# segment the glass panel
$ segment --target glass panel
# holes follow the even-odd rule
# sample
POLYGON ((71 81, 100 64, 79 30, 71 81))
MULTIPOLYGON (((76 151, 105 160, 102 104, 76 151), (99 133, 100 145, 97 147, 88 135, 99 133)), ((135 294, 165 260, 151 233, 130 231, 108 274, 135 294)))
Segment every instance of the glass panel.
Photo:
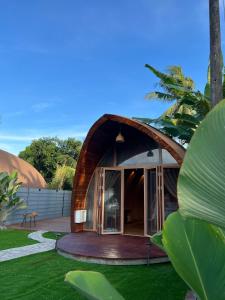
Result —
POLYGON ((115 147, 112 147, 108 149, 103 156, 98 164, 99 167, 111 167, 115 165, 115 147))
POLYGON ((177 192, 177 182, 179 171, 179 169, 177 168, 164 168, 163 172, 164 176, 164 200, 165 216, 165 220, 169 214, 177 210, 178 209, 177 192))
POLYGON ((159 148, 157 143, 150 139, 146 141, 143 137, 143 140, 138 143, 139 142, 126 142, 121 144, 117 144, 116 147, 116 153, 117 165, 122 166, 130 165, 147 164, 158 164, 159 162, 159 148))
POLYGON ((121 171, 113 170, 106 170, 105 173, 105 177, 104 198, 104 221, 103 228, 104 232, 120 232, 121 230, 121 171))
POLYGON ((152 165, 155 164, 159 164, 159 148, 158 144, 154 141, 148 138, 142 137, 142 140, 130 140, 123 143, 116 143, 107 150, 99 162, 98 166, 105 167, 133 165, 144 164, 152 165))
POLYGON ((172 156, 166 149, 162 149, 162 160, 164 164, 178 163, 176 161, 172 156))
POLYGON ((121 166, 130 165, 147 164, 158 164, 159 162, 159 150, 157 149, 153 149, 155 150, 147 151, 146 151, 142 153, 135 155, 128 159, 120 162, 119 165, 121 166))
POLYGON ((89 185, 86 197, 86 205, 87 215, 86 222, 84 224, 84 228, 87 229, 93 229, 93 218, 94 204, 94 200, 95 182, 95 173, 92 177, 92 178, 89 185))
POLYGON ((157 193, 156 186, 156 169, 149 169, 151 170, 147 170, 147 234, 151 235, 157 232, 157 217, 158 213, 157 208, 157 200, 156 191, 157 193))

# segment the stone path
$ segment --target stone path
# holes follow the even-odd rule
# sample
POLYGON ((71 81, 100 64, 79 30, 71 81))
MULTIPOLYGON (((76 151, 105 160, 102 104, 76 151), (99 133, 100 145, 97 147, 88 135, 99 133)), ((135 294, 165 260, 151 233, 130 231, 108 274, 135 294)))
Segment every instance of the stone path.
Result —
POLYGON ((39 230, 41 231, 39 231, 33 232, 28 235, 28 237, 39 242, 39 243, 32 245, 14 248, 3 250, 0 251, 0 262, 6 261, 17 258, 30 255, 33 254, 44 252, 51 250, 55 248, 55 243, 56 241, 52 239, 45 238, 41 235, 46 232, 48 231, 39 230))

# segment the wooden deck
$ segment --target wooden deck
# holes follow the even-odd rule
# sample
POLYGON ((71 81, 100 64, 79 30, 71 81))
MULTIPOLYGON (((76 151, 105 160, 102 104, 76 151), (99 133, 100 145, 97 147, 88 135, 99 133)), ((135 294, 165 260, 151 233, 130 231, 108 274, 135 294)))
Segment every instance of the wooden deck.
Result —
POLYGON ((82 232, 80 233, 71 233, 58 240, 57 245, 57 249, 60 254, 79 260, 89 262, 107 264, 127 265, 138 264, 142 264, 162 262, 168 261, 166 254, 160 249, 154 245, 148 245, 150 238, 124 235, 103 235, 97 236, 96 233, 90 232, 82 232))

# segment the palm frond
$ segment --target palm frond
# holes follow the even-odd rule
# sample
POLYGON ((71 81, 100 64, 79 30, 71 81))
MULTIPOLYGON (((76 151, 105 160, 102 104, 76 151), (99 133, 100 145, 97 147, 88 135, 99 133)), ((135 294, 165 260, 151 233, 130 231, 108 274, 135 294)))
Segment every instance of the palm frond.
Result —
POLYGON ((155 91, 156 92, 151 92, 146 94, 145 99, 150 100, 160 100, 164 102, 171 102, 175 100, 173 96, 171 94, 155 91))

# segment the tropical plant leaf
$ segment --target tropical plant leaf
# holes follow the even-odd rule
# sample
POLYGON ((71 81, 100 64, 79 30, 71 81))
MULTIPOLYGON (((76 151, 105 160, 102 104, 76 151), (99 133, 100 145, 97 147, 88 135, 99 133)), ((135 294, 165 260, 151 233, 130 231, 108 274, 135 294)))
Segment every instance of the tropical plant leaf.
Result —
POLYGON ((182 113, 176 113, 175 115, 174 113, 174 117, 180 121, 187 123, 191 126, 195 126, 194 127, 198 125, 200 121, 201 120, 197 119, 199 118, 193 115, 182 113))
POLYGON ((210 84, 208 83, 206 83, 204 91, 204 96, 208 98, 209 100, 210 98, 210 84))
POLYGON ((180 212, 185 216, 195 217, 225 228, 225 145, 225 100, 223 100, 210 112, 202 122, 196 131, 191 141, 180 171, 178 182, 178 195, 180 212))
POLYGON ((197 219, 189 218, 186 219, 181 216, 179 212, 177 212, 170 215, 164 224, 163 235, 163 245, 173 265, 177 272, 190 287, 194 290, 201 300, 225 300, 225 238, 224 231, 218 227, 197 219))
POLYGON ((149 100, 160 100, 164 102, 171 102, 175 100, 173 96, 169 94, 157 91, 153 92, 151 92, 146 94, 145 98, 149 100))
POLYGON ((160 248, 165 251, 162 240, 163 236, 161 231, 154 234, 154 235, 150 237, 151 242, 158 246, 160 248))
POLYGON ((124 300, 124 299, 117 291, 108 281, 104 275, 100 273, 91 271, 72 271, 67 273, 65 277, 65 281, 72 285, 77 291, 88 299, 93 300, 124 300))
POLYGON ((169 107, 159 118, 160 119, 162 119, 167 116, 171 116, 177 112, 179 108, 179 107, 178 103, 175 103, 169 107))

